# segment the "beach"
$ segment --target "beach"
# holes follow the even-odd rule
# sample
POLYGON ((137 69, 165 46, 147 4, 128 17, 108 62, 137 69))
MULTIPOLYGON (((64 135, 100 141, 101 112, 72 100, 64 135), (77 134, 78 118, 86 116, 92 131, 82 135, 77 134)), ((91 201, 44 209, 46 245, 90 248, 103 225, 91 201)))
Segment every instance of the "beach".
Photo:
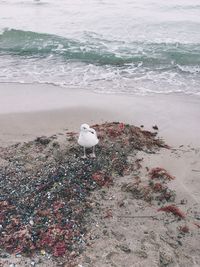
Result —
POLYGON ((37 136, 44 135, 50 135, 68 129, 78 131, 80 124, 86 121, 90 124, 99 123, 109 121, 121 121, 139 126, 143 124, 145 128, 150 130, 155 123, 159 128, 159 135, 164 138, 172 145, 178 146, 183 144, 199 146, 200 140, 198 136, 199 128, 200 112, 199 97, 181 94, 154 94, 146 96, 119 94, 99 94, 82 90, 68 89, 52 85, 32 84, 0 83, 0 118, 2 126, 0 136, 1 144, 4 144, 8 139, 8 142, 30 140, 37 136))
MULTIPOLYGON (((199 137, 200 97, 179 94, 139 96, 122 94, 99 94, 82 90, 68 89, 52 85, 38 84, 0 83, 0 144, 2 148, 1 167, 9 166, 7 158, 10 152, 16 158, 19 145, 19 160, 23 166, 23 146, 25 150, 30 146, 30 155, 35 154, 34 147, 37 143, 36 138, 43 136, 50 139, 50 145, 55 139, 59 144, 61 151, 67 151, 69 144, 67 133, 73 132, 75 136, 72 147, 77 145, 76 140, 80 125, 85 122, 91 125, 104 125, 104 123, 117 122, 124 124, 134 125, 141 129, 157 133, 157 137, 161 138, 169 147, 160 149, 153 153, 139 149, 133 156, 140 160, 141 166, 132 175, 123 175, 119 178, 114 178, 112 186, 106 187, 93 191, 89 197, 93 208, 89 216, 86 235, 89 245, 78 255, 74 254, 76 266, 119 266, 199 266, 200 262, 199 251, 199 207, 200 199, 199 195, 200 183, 199 179, 200 171, 200 141, 199 137), (137 175, 141 178, 142 183, 146 184, 149 170, 157 167, 162 168, 176 178, 169 182, 169 189, 175 191, 176 199, 171 202, 182 210, 185 215, 177 220, 174 214, 157 212, 160 204, 156 203, 150 204, 143 197, 135 198, 134 191, 130 185, 137 175), (179 230, 186 226, 182 232, 179 230)), ((15 263, 13 266, 32 266, 30 262, 34 262, 35 266, 61 266, 71 266, 68 262, 60 260, 55 261, 43 255, 38 262, 38 256, 32 256, 28 258, 10 256, 2 260, 2 266, 10 266, 15 263)), ((48 149, 41 152, 43 156, 49 154, 48 149)), ((115 134, 110 140, 115 146, 115 134)), ((34 162, 30 163, 29 169, 34 168, 34 162)), ((101 152, 101 141, 97 151, 101 152)), ((50 147, 55 158, 54 148, 50 147)), ((98 152, 96 160, 98 163, 98 152)))
POLYGON ((56 0, 8 0, 0 2, 0 267, 177 267, 200 267, 200 137, 200 34, 200 6, 198 0, 170 0, 166 1, 152 0, 119 1, 111 0, 56 0), (95 141, 95 148, 87 148, 85 158, 85 150, 78 142, 80 127, 83 123, 89 124, 86 128, 91 138, 87 142, 95 141))

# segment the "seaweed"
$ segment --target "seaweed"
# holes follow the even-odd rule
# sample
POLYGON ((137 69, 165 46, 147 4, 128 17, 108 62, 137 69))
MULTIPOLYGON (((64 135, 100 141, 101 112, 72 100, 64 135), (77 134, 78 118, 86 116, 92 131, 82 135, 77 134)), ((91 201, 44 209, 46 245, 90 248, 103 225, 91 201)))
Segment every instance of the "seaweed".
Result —
MULTIPOLYGON (((8 163, 0 169, 0 247, 11 253, 22 253, 26 255, 30 255, 38 251, 48 252, 56 257, 75 257, 74 251, 82 251, 85 240, 87 220, 88 213, 92 211, 92 206, 88 199, 92 191, 97 190, 104 186, 111 186, 117 177, 132 173, 141 168, 141 159, 136 159, 135 155, 139 149, 145 151, 152 153, 165 145, 162 140, 155 138, 154 134, 150 132, 144 131, 137 127, 123 123, 113 122, 93 126, 97 131, 98 137, 101 137, 100 145, 96 147, 97 160, 88 157, 85 161, 80 157, 81 149, 77 143, 77 133, 73 132, 68 132, 65 137, 67 141, 65 147, 61 149, 59 143, 55 145, 56 136, 50 137, 38 137, 36 140, 26 143, 14 145, 6 148, 0 148, 2 158, 8 163), (132 160, 128 160, 130 155, 132 160)), ((144 194, 147 199, 152 188, 146 186, 141 193, 138 187, 138 197, 144 194)), ((112 214, 108 212, 106 216, 110 218, 112 214)))
POLYGON ((194 223, 196 222, 192 223, 198 228, 200 228, 200 224, 198 223, 194 223))
POLYGON ((167 172, 164 168, 157 167, 152 169, 151 169, 149 173, 150 178, 153 179, 160 179, 164 181, 170 181, 175 179, 175 177, 174 177, 167 172))
POLYGON ((169 205, 167 206, 161 207, 161 208, 157 210, 159 211, 163 211, 168 213, 172 213, 176 216, 182 219, 184 219, 186 216, 177 206, 173 205, 169 205))
POLYGON ((181 226, 178 228, 181 233, 186 234, 184 233, 189 233, 189 227, 186 225, 182 226, 181 226))

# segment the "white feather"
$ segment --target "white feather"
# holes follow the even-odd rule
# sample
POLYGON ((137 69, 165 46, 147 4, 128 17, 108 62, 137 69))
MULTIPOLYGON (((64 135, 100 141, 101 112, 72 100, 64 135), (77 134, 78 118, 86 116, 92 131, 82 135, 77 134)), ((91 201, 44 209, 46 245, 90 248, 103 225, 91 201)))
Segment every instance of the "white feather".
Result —
POLYGON ((90 128, 88 124, 82 124, 80 130, 80 132, 78 140, 78 144, 86 148, 89 148, 94 146, 98 144, 99 141, 97 137, 96 131, 92 128, 90 128))

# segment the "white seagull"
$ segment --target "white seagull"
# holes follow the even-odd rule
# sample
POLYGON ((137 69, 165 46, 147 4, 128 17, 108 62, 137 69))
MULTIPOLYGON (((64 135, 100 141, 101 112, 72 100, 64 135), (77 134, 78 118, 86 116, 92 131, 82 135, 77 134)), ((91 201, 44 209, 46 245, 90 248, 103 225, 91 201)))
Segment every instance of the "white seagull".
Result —
POLYGON ((84 154, 83 158, 86 158, 86 151, 85 153, 86 148, 90 148, 93 147, 93 150, 92 157, 96 157, 95 154, 95 145, 97 145, 99 141, 97 137, 96 131, 87 124, 82 124, 80 128, 80 132, 78 140, 78 144, 82 146, 83 146, 84 150, 84 154))

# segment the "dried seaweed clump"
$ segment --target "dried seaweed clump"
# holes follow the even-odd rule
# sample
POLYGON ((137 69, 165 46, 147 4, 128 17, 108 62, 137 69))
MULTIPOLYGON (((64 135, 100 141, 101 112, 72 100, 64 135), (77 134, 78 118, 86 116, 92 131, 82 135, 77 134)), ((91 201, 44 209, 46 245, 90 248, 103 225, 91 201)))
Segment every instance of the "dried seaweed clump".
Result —
POLYGON ((181 233, 186 234, 184 233, 189 233, 189 231, 190 231, 188 226, 186 225, 182 225, 184 226, 181 226, 178 228, 180 232, 181 233))
POLYGON ((117 122, 114 122, 110 123, 105 123, 100 125, 98 124, 92 126, 97 130, 98 134, 98 135, 103 143, 113 142, 113 141, 124 147, 126 147, 126 149, 130 151, 134 149, 141 150, 148 152, 152 152, 162 147, 167 148, 169 148, 169 146, 165 144, 163 140, 156 138, 156 133, 150 132, 151 131, 142 130, 141 128, 131 125, 117 122))
POLYGON ((121 189, 123 190, 121 191, 131 192, 133 197, 137 199, 141 199, 150 203, 156 202, 157 204, 164 203, 175 200, 175 192, 167 187, 166 185, 163 185, 159 183, 151 183, 147 184, 146 182, 141 182, 141 180, 138 184, 138 182, 132 182, 124 184, 121 189))
POLYGON ((170 174, 163 168, 156 167, 158 168, 154 168, 149 171, 149 176, 150 180, 149 181, 149 185, 152 191, 153 196, 154 194, 154 199, 160 202, 162 202, 167 201, 165 202, 174 201, 175 199, 175 191, 171 190, 168 186, 167 183, 175 178, 170 174))
POLYGON ((175 177, 174 177, 167 172, 164 168, 157 167, 152 169, 151 170, 149 173, 150 179, 154 180, 155 179, 159 179, 163 181, 170 181, 175 179, 175 177))
POLYGON ((182 219, 184 219, 186 216, 177 206, 173 205, 167 205, 169 206, 165 206, 157 210, 160 211, 165 211, 163 212, 171 213, 178 217, 182 219))
POLYGON ((153 168, 149 173, 150 178, 148 182, 147 181, 143 181, 139 179, 138 178, 136 182, 131 182, 122 186, 122 190, 124 191, 131 192, 136 199, 142 199, 146 201, 151 203, 155 200, 158 204, 163 203, 163 204, 170 201, 174 201, 175 199, 175 191, 171 190, 167 185, 167 184, 170 180, 174 179, 165 169, 161 168, 153 168))
MULTIPOLYGON (((121 123, 104 123, 106 124, 92 126, 97 130, 100 140, 100 144, 97 148, 97 153, 98 161, 89 157, 85 160, 81 159, 82 149, 78 146, 76 133, 71 132, 66 135, 65 147, 61 148, 56 136, 50 137, 40 137, 31 142, 16 145, 6 148, 0 148, 1 154, 1 158, 6 162, 0 170, 0 248, 4 249, 12 253, 22 253, 29 255, 37 251, 45 251, 57 257, 64 256, 68 257, 72 254, 74 257, 84 249, 86 240, 86 228, 88 212, 93 209, 88 201, 90 192, 103 186, 110 186, 118 176, 133 172, 140 167, 139 161, 135 161, 135 157, 137 150, 144 150, 148 152, 152 152, 162 147, 167 147, 162 140, 155 138, 155 134, 141 129, 137 127, 121 123), (132 162, 128 159, 131 154, 132 162)), ((138 197, 145 195, 149 196, 149 190, 152 191, 152 188, 147 186, 142 192, 137 188, 138 197)))

